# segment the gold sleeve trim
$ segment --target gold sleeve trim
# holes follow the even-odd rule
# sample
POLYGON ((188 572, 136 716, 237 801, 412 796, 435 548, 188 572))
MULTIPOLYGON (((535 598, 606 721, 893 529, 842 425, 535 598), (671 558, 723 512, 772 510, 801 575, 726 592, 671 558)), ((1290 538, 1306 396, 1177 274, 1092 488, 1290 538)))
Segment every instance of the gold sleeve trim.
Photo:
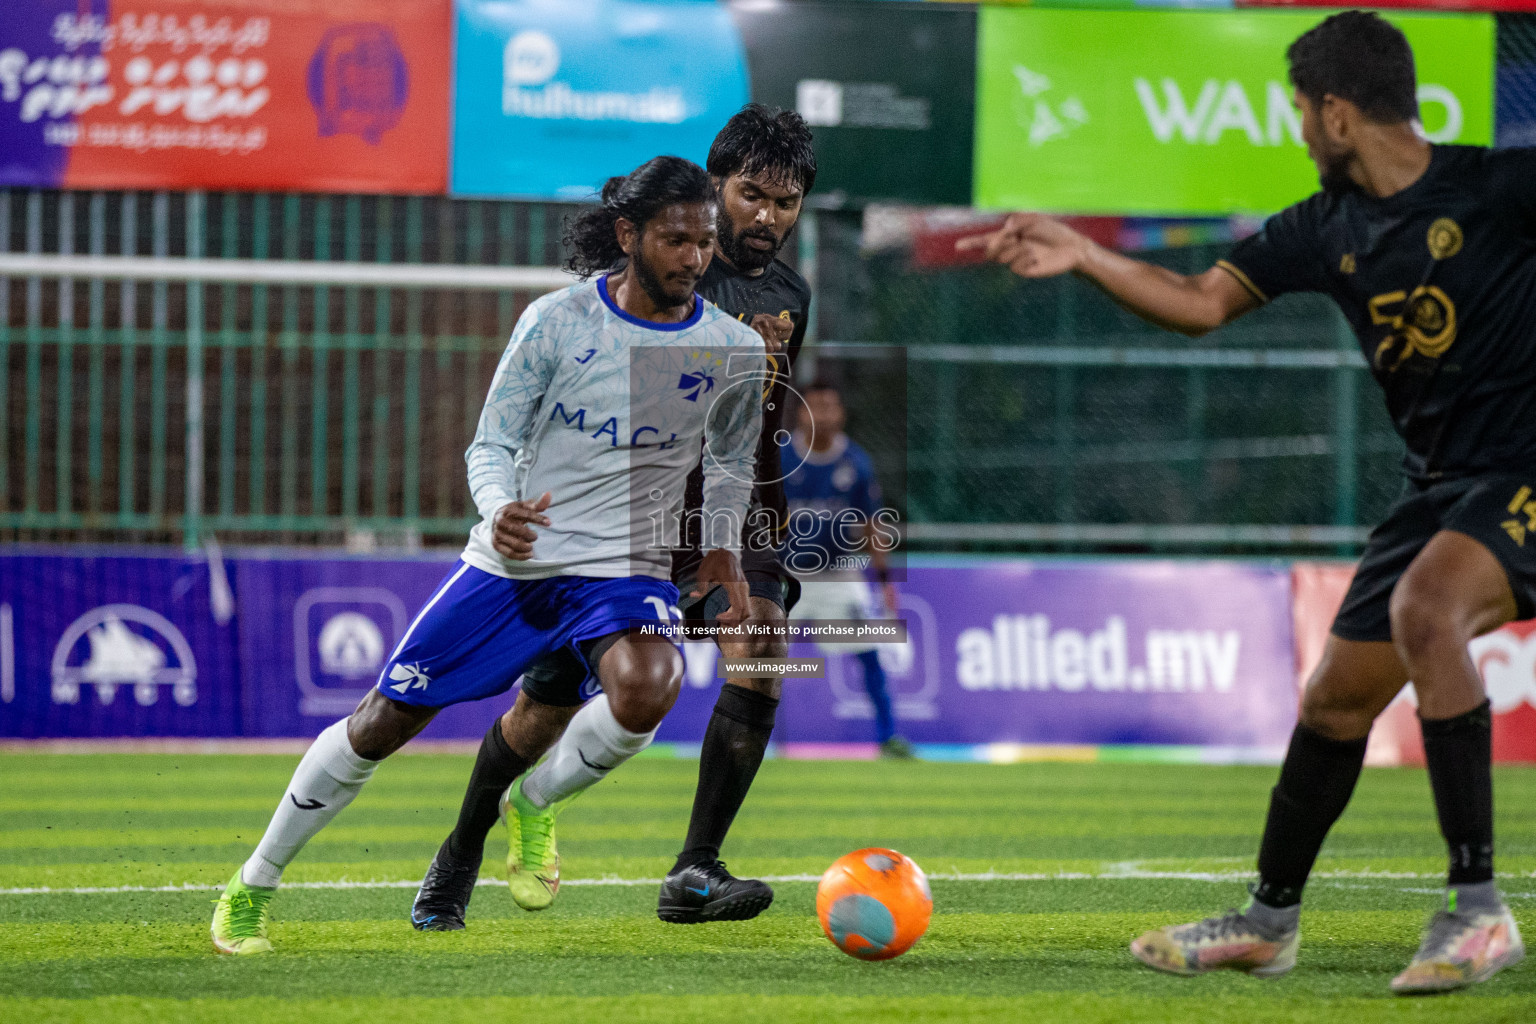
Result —
POLYGON ((1217 260, 1216 266, 1230 274, 1249 292, 1261 303, 1268 303, 1269 298, 1242 270, 1227 260, 1217 260))

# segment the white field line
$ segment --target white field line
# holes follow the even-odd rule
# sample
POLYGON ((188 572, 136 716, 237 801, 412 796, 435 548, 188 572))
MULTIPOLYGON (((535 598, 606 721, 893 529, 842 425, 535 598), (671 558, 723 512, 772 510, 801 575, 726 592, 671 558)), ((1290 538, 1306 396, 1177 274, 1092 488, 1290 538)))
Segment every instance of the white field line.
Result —
MULTIPOLYGON (((1119 870, 1106 872, 1017 873, 1013 872, 949 873, 929 873, 930 880, 950 882, 1031 882, 1125 880, 1166 880, 1223 883, 1251 879, 1252 872, 1201 872, 1119 870)), ((222 890, 222 885, 184 883, 178 886, 24 887, 0 888, 0 896, 139 893, 206 892, 222 890)), ((416 880, 377 880, 359 881, 342 880, 289 883, 282 888, 320 890, 385 889, 415 889, 421 884, 416 880)), ((1346 870, 1318 872, 1311 877, 1320 880, 1397 881, 1439 880, 1444 874, 1428 873, 1346 870)), ((625 878, 606 876, 598 878, 564 879, 561 886, 582 887, 624 887, 661 885, 662 878, 625 878)), ((775 883, 818 882, 822 876, 810 874, 762 876, 761 880, 775 883)), ((481 878, 477 886, 506 887, 505 879, 481 878)), ((1506 879, 1530 879, 1536 875, 1501 873, 1498 877, 1506 879)))

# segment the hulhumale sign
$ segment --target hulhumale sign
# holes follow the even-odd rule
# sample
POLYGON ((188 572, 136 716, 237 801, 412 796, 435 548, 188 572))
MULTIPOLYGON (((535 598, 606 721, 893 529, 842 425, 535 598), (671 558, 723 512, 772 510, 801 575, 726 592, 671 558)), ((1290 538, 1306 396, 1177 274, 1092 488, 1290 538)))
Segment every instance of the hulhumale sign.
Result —
POLYGON ((456 194, 589 199, 608 177, 626 172, 650 157, 669 152, 702 163, 716 131, 748 98, 744 48, 725 8, 707 0, 456 0, 456 46, 451 191, 456 194))
POLYGON ((301 189, 376 192, 442 192, 446 182, 449 33, 449 0, 207 0, 193 7, 182 0, 28 0, 8 5, 0 27, 0 185, 89 188, 204 188, 301 189))
MULTIPOLYGON (((981 10, 978 49, 975 191, 977 205, 1077 213, 1194 215, 1273 212, 1317 190, 1317 176, 1300 139, 1300 115, 1292 106, 1283 52, 1292 40, 1322 19, 1320 14, 1291 12, 1122 11, 1108 12, 985 7, 981 10)), ((1433 142, 1492 144, 1495 22, 1490 16, 1392 15, 1415 49, 1423 130, 1433 142)))

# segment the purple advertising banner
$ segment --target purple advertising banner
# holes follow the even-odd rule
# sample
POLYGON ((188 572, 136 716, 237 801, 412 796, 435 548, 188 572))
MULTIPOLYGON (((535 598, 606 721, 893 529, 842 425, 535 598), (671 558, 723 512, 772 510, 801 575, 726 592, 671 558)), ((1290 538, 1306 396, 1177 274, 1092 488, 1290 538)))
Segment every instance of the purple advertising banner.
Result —
MULTIPOLYGON (((1158 744, 1267 750, 1282 748, 1296 717, 1290 574, 1280 566, 1214 562, 992 560, 917 563, 899 592, 910 640, 880 648, 900 732, 924 744, 1158 744)), ((228 559, 221 577, 200 557, 66 554, 58 550, 0 555, 0 736, 310 736, 350 711, 369 688, 416 613, 454 563, 452 556, 406 559, 242 556, 228 559), (231 581, 221 617, 218 593, 224 577, 231 581)), ((849 654, 796 644, 791 654, 826 657, 825 677, 786 680, 774 738, 788 744, 872 743, 873 708, 864 692, 861 662, 849 654)), ((683 690, 658 739, 696 744, 703 736, 720 684, 713 645, 689 644, 683 690)), ((477 739, 513 699, 506 695, 445 710, 423 735, 430 739, 477 739)))
POLYGON ((217 601, 215 579, 207 561, 198 557, 63 554, 59 549, 0 555, 0 736, 27 738, 93 736, 240 736, 240 673, 236 655, 236 627, 227 600, 217 601))
MULTIPOLYGON (((1296 718, 1289 578, 1282 568, 1250 564, 1182 561, 1053 562, 999 561, 911 566, 899 597, 911 640, 881 648, 899 730, 915 743, 1158 744, 1267 748, 1284 746, 1296 718)), ((786 680, 776 736, 788 741, 869 742, 873 709, 863 691, 861 667, 854 658, 829 656, 823 680, 786 680)), ((813 656, 815 648, 797 644, 791 654, 813 656)))
MULTIPOLYGON (((243 735, 254 737, 312 736, 350 712, 375 683, 385 663, 420 608, 457 564, 453 556, 395 560, 364 558, 339 559, 333 556, 322 558, 239 558, 236 591, 239 610, 243 735)), ((479 739, 494 719, 510 707, 514 696, 508 695, 447 707, 421 734, 424 739, 479 739)))

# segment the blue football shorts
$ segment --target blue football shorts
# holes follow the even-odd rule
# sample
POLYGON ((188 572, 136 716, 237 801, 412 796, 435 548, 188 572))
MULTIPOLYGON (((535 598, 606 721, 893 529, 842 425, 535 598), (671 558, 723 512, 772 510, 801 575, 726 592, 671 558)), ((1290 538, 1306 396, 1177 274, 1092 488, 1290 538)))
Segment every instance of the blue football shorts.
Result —
POLYGON ((666 622, 681 617, 676 610, 678 591, 671 582, 644 576, 612 578, 559 576, 536 579, 511 579, 492 574, 460 561, 416 616, 382 670, 376 689, 391 699, 416 706, 439 708, 498 695, 510 689, 528 666, 554 652, 569 649, 586 667, 585 642, 640 627, 647 622, 666 622))

